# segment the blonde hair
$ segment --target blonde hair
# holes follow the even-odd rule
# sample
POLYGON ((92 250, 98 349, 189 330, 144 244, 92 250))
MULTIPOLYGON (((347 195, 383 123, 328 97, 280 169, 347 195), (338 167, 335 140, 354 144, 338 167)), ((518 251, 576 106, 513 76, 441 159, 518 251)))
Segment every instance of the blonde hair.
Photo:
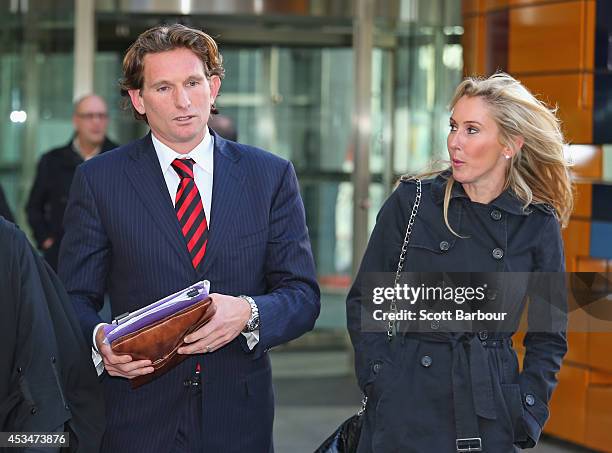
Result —
MULTIPOLYGON (((511 189, 523 203, 525 208, 531 204, 547 204, 554 208, 554 215, 564 228, 567 224, 573 207, 573 189, 568 163, 564 156, 564 148, 565 144, 559 121, 556 115, 556 109, 550 109, 533 95, 517 80, 505 73, 497 73, 487 78, 479 78, 469 77, 459 84, 449 105, 450 111, 462 97, 479 97, 487 103, 490 112, 500 131, 499 140, 502 145, 514 149, 514 138, 522 137, 525 144, 515 154, 510 161, 503 190, 511 189)), ((444 201, 444 219, 449 230, 455 234, 448 221, 448 210, 454 179, 451 173, 447 180, 444 201)), ((435 172, 420 176, 432 176, 441 172, 435 172)))

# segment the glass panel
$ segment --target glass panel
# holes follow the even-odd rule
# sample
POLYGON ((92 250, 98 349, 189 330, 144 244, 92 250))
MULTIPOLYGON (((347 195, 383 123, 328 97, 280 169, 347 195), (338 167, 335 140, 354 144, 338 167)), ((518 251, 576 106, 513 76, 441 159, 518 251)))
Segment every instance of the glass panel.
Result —
POLYGON ((602 179, 607 182, 612 182, 612 145, 603 145, 603 175, 602 179))
MULTIPOLYGON (((353 185, 349 182, 341 183, 303 184, 303 195, 306 206, 307 221, 309 225, 320 226, 314 231, 309 227, 316 262, 322 296, 321 312, 317 324, 317 329, 326 328, 344 329, 346 324, 345 305, 346 296, 351 283, 352 249, 353 226, 352 221, 353 185), (312 218, 317 216, 327 220, 322 221, 312 218)), ((378 210, 386 196, 386 187, 381 183, 371 183, 369 189, 369 196, 373 207, 369 212, 368 225, 371 232, 374 226, 378 210)))
POLYGON ((120 144, 127 143, 145 134, 149 130, 144 122, 136 120, 133 116, 131 108, 128 104, 124 104, 127 99, 121 96, 118 82, 121 76, 122 54, 115 52, 99 52, 95 54, 94 63, 95 68, 94 73, 95 77, 94 82, 94 92, 106 100, 108 106, 109 118, 108 135, 110 139, 120 144))
POLYGON ((3 31, 0 36, 0 182, 4 188, 9 202, 21 226, 26 227, 21 207, 26 199, 40 153, 68 141, 72 132, 71 120, 72 104, 73 70, 74 0, 41 0, 36 2, 0 2, 0 27, 3 31))
POLYGON ((447 107, 456 86, 462 79, 462 50, 457 33, 462 33, 461 27, 437 27, 412 25, 400 31, 398 39, 396 74, 394 125, 394 158, 393 169, 396 174, 421 172, 429 169, 429 162, 447 159, 446 138, 448 131, 448 112, 447 107))
POLYGON ((239 141, 263 148, 292 161, 301 184, 314 255, 319 275, 331 284, 346 287, 351 269, 352 211, 352 188, 350 182, 352 151, 350 145, 353 74, 352 69, 352 50, 345 48, 272 47, 252 48, 222 48, 226 70, 226 75, 218 102, 220 111, 236 121, 239 141))
POLYGON ((224 47, 222 50, 226 72, 218 102, 219 108, 222 113, 233 118, 237 125, 239 141, 261 147, 292 161, 299 173, 317 171, 348 172, 351 166, 345 162, 352 158, 349 146, 352 98, 352 50, 342 48, 248 48, 224 47))

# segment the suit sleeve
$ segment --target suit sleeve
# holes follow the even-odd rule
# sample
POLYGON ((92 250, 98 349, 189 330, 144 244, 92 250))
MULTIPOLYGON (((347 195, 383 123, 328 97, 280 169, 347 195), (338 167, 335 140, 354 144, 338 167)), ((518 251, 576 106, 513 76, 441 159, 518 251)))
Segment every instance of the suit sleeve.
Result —
POLYGON ((524 339, 525 353, 522 373, 518 376, 525 416, 524 418, 527 437, 526 441, 518 443, 521 448, 531 448, 537 443, 549 414, 548 404, 558 381, 557 377, 563 358, 567 351, 567 295, 565 281, 565 269, 562 239, 558 221, 551 214, 542 229, 536 256, 536 268, 530 283, 530 301, 528 312, 529 327, 524 339))
POLYGON ((50 230, 44 216, 45 206, 47 199, 48 192, 46 186, 48 180, 49 182, 47 167, 48 167, 47 156, 42 156, 38 164, 36 176, 32 187, 29 196, 26 206, 26 214, 35 239, 39 247, 47 238, 51 236, 50 230))
POLYGON ((375 276, 377 286, 393 286, 393 279, 397 266, 397 262, 402 245, 407 221, 402 211, 411 211, 407 201, 406 205, 402 207, 404 195, 409 199, 407 183, 402 183, 384 204, 377 216, 376 224, 370 238, 357 275, 347 297, 346 304, 348 329, 355 354, 355 368, 358 383, 362 391, 366 392, 366 387, 374 380, 376 372, 373 368, 374 364, 391 361, 389 355, 390 350, 386 330, 386 324, 382 322, 378 328, 372 327, 372 293, 368 290, 372 285, 370 278, 375 276), (364 328, 364 323, 368 323, 368 328, 364 328), (382 281, 385 277, 390 281, 382 281))
POLYGON ((258 307, 260 315, 260 339, 253 351, 256 357, 261 355, 265 350, 291 340, 312 329, 320 311, 320 293, 316 278, 315 268, 306 225, 304 207, 300 194, 296 175, 292 165, 288 162, 283 176, 272 202, 269 221, 269 232, 265 268, 265 277, 268 290, 267 294, 253 297, 258 307))
POLYGON ((85 173, 82 168, 78 167, 74 176, 64 220, 65 233, 61 243, 59 263, 59 275, 70 296, 85 336, 91 347, 93 330, 97 324, 103 322, 97 312, 102 308, 110 259, 111 245, 98 212, 94 195, 85 173))

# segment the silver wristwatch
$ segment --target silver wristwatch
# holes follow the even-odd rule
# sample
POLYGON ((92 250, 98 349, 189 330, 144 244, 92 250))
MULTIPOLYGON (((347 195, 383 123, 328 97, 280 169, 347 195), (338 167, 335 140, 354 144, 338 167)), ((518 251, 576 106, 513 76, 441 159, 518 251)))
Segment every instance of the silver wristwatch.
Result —
POLYGON ((251 308, 251 315, 245 326, 243 330, 244 333, 252 332, 259 329, 260 320, 259 317, 259 311, 257 305, 254 300, 250 297, 245 295, 240 295, 239 297, 247 301, 251 308))

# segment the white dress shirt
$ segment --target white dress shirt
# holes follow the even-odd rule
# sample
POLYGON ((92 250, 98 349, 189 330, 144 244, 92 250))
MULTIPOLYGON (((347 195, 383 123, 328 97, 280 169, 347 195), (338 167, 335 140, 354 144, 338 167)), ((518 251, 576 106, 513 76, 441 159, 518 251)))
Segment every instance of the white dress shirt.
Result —
MULTIPOLYGON (((194 181, 201 197, 208 225, 211 225, 211 210, 213 186, 214 152, 214 140, 206 127, 204 138, 193 150, 186 154, 181 154, 176 152, 156 138, 153 132, 151 135, 153 144, 170 197, 174 206, 177 189, 180 183, 180 177, 171 165, 175 159, 193 159, 195 163, 193 167, 194 181)), ((92 358, 100 375, 103 369, 103 363, 100 355, 95 349, 95 340, 97 331, 104 323, 100 323, 94 328, 92 358)), ((259 329, 255 331, 241 334, 246 338, 249 349, 253 349, 259 340, 259 329)))

